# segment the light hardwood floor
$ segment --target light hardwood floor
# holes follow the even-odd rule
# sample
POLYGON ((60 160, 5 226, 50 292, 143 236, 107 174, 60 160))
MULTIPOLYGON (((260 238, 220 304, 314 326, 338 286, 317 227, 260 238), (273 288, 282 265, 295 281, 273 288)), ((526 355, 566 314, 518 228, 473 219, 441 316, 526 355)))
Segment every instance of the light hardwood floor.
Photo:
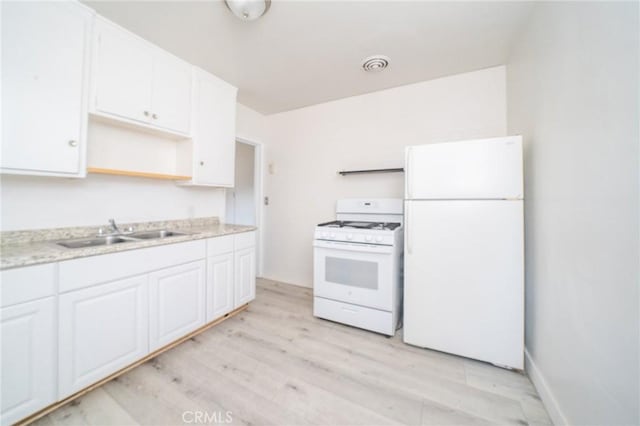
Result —
POLYGON ((260 425, 374 425, 399 424, 422 425, 486 425, 490 424, 547 425, 551 422, 531 382, 525 375, 467 359, 405 345, 399 332, 394 339, 312 317, 312 290, 259 279, 256 299, 247 310, 38 420, 36 425, 131 425, 220 424, 231 419, 233 424, 260 425))

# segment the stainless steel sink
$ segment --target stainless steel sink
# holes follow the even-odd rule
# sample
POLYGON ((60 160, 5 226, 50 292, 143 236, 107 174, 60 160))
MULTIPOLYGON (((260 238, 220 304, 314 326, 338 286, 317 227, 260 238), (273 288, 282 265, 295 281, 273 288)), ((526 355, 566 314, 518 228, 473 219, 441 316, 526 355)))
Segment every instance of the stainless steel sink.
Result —
POLYGON ((83 248, 116 244, 143 240, 158 239, 187 235, 187 233, 174 231, 165 229, 160 230, 148 231, 143 231, 132 233, 90 237, 77 239, 61 240, 55 243, 59 245, 68 248, 83 248))
POLYGON ((147 231, 138 232, 127 235, 132 238, 141 239, 150 239, 165 238, 170 237, 187 235, 187 233, 174 231, 165 229, 161 230, 147 231))
POLYGON ((129 239, 116 235, 112 236, 94 237, 78 239, 65 240, 56 242, 56 244, 60 245, 67 248, 83 248, 115 244, 129 242, 134 240, 129 239))

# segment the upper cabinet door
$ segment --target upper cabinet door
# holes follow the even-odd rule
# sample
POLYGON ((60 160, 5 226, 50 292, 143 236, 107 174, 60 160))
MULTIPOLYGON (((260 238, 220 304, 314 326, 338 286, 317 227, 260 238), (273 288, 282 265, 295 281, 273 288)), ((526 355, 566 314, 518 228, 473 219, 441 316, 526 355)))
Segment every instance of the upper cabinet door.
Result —
POLYGON ((95 88, 95 110, 125 118, 142 122, 151 122, 152 81, 153 65, 153 50, 143 41, 123 30, 100 19, 97 22, 94 80, 95 88))
POLYGON ((192 71, 190 65, 104 19, 99 18, 96 25, 94 64, 94 95, 92 112, 134 124, 134 122, 142 123, 146 128, 150 126, 163 129, 170 134, 189 135, 191 121, 192 71))
POLYGON ((193 179, 195 184, 222 186, 232 187, 234 184, 236 99, 237 89, 216 77, 196 68, 195 76, 196 80, 196 113, 193 143, 194 153, 193 179))
POLYGON ((2 26, 2 70, 1 74, 2 96, 2 145, 1 166, 3 172, 28 174, 83 175, 87 119, 88 50, 92 19, 92 13, 80 5, 70 2, 1 2, 2 26))
POLYGON ((160 50, 156 50, 154 56, 153 89, 151 106, 152 124, 171 130, 189 134, 191 116, 192 66, 160 50))

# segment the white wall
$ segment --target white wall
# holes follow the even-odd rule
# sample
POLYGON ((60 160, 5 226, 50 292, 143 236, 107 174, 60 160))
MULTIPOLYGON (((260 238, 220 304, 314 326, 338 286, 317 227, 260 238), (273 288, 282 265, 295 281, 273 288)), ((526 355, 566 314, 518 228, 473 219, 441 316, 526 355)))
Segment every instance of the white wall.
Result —
POLYGON ((236 134, 237 138, 249 140, 255 142, 263 142, 266 129, 266 118, 267 117, 239 103, 238 102, 236 112, 236 134))
POLYGON ((255 186, 254 178, 255 172, 255 147, 246 143, 236 142, 235 157, 235 171, 234 188, 226 190, 226 211, 225 220, 230 223, 245 225, 256 225, 255 186))
POLYGON ((526 202, 526 346, 530 355, 528 369, 556 424, 590 425, 639 424, 639 320, 638 178, 639 132, 638 3, 543 3, 536 6, 528 26, 514 47, 508 66, 508 115, 509 133, 521 133, 525 135, 526 202))
MULTIPOLYGON (((225 194, 224 189, 181 187, 170 181, 102 175, 90 175, 85 179, 73 179, 2 175, 0 187, 0 229, 5 231, 22 229, 94 225, 104 224, 110 218, 115 218, 117 222, 145 221, 207 216, 218 216, 224 220, 225 208, 225 194)), ((89 133, 89 158, 96 165, 104 165, 101 161, 128 161, 126 156, 131 154, 123 143, 128 138, 133 138, 141 145, 148 146, 156 141, 161 147, 162 156, 141 161, 136 150, 136 165, 141 165, 152 171, 156 168, 164 170, 171 167, 171 162, 166 154, 171 151, 170 146, 176 142, 121 128, 117 130, 111 129, 102 124, 93 124, 89 133), (100 153, 91 149, 91 140, 99 144, 110 143, 120 144, 124 160, 100 158, 100 153)), ((238 103, 237 114, 237 134, 249 138, 260 139, 264 128, 264 116, 238 103)))
POLYGON ((304 286, 312 286, 312 242, 314 225, 334 218, 335 200, 347 197, 403 197, 403 174, 358 175, 343 177, 336 174, 340 170, 403 167, 404 146, 439 141, 506 135, 505 67, 496 67, 344 99, 279 114, 267 116, 268 151, 267 162, 273 168, 273 174, 266 173, 266 192, 271 204, 266 208, 264 276, 270 278, 304 286))
POLYGON ((222 215, 224 211, 224 191, 219 189, 180 187, 170 181, 102 175, 90 175, 85 179, 71 179, 2 175, 1 214, 2 231, 22 229, 95 225, 106 224, 109 218, 115 218, 116 222, 133 222, 222 215))

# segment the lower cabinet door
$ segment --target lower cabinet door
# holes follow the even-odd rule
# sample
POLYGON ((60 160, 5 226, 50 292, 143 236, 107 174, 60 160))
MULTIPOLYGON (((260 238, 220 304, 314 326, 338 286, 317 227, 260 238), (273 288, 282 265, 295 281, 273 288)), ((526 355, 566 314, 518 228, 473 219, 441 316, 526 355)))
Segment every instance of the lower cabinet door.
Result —
POLYGON ((111 282, 59 295, 59 400, 104 378, 148 354, 149 341, 148 336, 148 276, 144 275, 111 282))
POLYGON ((250 247, 235 252, 235 257, 234 261, 235 269, 234 279, 235 283, 235 308, 249 302, 255 298, 255 286, 256 282, 255 263, 255 247, 250 247))
POLYGON ((159 349, 205 324, 205 259, 194 262, 169 268, 150 274, 150 347, 151 351, 159 349))
POLYGON ((0 339, 2 343, 1 357, 1 376, 0 380, 1 396, 1 405, 0 424, 12 424, 56 401, 57 394, 56 385, 55 349, 56 345, 55 314, 55 297, 47 298, 11 306, 0 309, 1 321, 0 339))
POLYGON ((210 257, 207 262, 207 302, 206 309, 208 323, 228 313, 234 309, 234 288, 233 271, 234 255, 233 252, 210 257))

